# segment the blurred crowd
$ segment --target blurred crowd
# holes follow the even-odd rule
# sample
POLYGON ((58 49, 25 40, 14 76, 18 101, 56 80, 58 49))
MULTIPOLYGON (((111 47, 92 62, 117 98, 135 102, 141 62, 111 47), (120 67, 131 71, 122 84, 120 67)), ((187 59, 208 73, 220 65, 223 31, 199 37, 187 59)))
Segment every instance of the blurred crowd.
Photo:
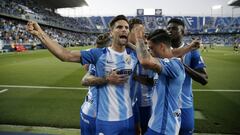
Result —
MULTIPOLYGON (((89 17, 81 17, 75 18, 67 17, 63 17, 56 13, 51 9, 44 8, 44 7, 37 3, 39 1, 27 0, 1 0, 0 7, 0 13, 6 17, 0 17, 0 45, 22 44, 40 44, 40 41, 25 31, 26 20, 34 20, 43 25, 43 28, 47 34, 49 34, 54 40, 59 42, 62 46, 79 45, 89 45, 94 44, 97 34, 108 31, 108 24, 112 17, 110 16, 103 17, 99 16, 89 17)), ((184 37, 186 42, 190 42, 192 38, 196 37, 194 34, 201 34, 196 36, 201 39, 204 44, 213 44, 232 45, 234 42, 239 41, 239 35, 233 33, 240 33, 240 17, 236 18, 227 17, 223 18, 219 17, 217 18, 209 17, 205 17, 205 24, 200 27, 197 27, 199 22, 193 21, 192 27, 187 21, 186 17, 183 16, 179 18, 185 19, 187 30, 188 36, 184 37), (211 33, 211 35, 204 35, 203 32, 207 33, 211 33), (233 22, 229 24, 223 22, 233 22), (218 34, 220 33, 226 33, 224 34, 218 34)), ((148 32, 159 28, 166 28, 166 21, 172 16, 139 16, 137 17, 143 21, 148 32)), ((204 17, 192 17, 192 20, 200 20, 204 17)), ((134 16, 130 16, 127 18, 131 18, 134 16)))
POLYGON ((187 43, 189 43, 193 40, 191 39, 200 39, 203 45, 204 44, 216 44, 220 45, 231 46, 235 44, 236 43, 240 44, 240 34, 216 34, 212 35, 189 35, 184 37, 184 41, 187 43))
MULTIPOLYGON (((25 27, 26 23, 27 22, 24 22, 17 20, 10 19, 0 18, 0 39, 4 45, 11 45, 12 43, 29 44, 33 43, 38 44, 40 44, 40 41, 27 32, 25 27)), ((64 46, 77 45, 93 45, 96 39, 96 35, 94 34, 90 34, 73 32, 65 30, 62 30, 54 28, 46 27, 47 26, 43 27, 44 31, 53 39, 58 42, 62 45, 64 46)))

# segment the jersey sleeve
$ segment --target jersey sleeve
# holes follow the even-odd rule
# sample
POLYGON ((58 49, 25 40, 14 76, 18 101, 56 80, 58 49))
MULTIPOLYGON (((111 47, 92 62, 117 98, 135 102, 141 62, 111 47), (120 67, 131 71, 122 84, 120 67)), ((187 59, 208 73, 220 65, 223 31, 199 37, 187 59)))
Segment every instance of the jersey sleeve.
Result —
POLYGON ((184 69, 182 64, 181 64, 180 60, 176 59, 160 59, 160 62, 162 66, 162 70, 160 74, 162 74, 171 78, 175 78, 179 76, 180 71, 182 71, 184 69))
POLYGON ((191 53, 191 60, 190 67, 194 69, 202 68, 206 67, 202 58, 200 55, 199 51, 197 50, 193 51, 191 53))
POLYGON ((102 49, 96 48, 88 50, 80 51, 81 55, 81 63, 82 65, 89 64, 94 64, 94 65, 96 64, 98 59, 101 55, 102 53, 102 49))

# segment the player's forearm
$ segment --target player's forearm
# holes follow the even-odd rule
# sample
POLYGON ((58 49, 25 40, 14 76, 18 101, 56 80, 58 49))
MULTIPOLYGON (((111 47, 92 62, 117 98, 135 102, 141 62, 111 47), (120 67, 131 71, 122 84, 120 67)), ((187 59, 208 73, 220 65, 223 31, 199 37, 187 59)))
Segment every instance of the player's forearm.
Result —
POLYGON ((199 84, 206 85, 208 82, 208 78, 207 74, 200 73, 196 71, 188 66, 184 64, 185 70, 188 75, 195 81, 201 83, 199 84))
POLYGON ((67 55, 70 55, 70 51, 69 51, 65 49, 60 45, 56 42, 51 39, 50 38, 46 33, 42 31, 43 32, 40 32, 37 36, 40 40, 49 50, 49 51, 59 59, 62 61, 69 61, 69 56, 67 55))
POLYGON ((132 49, 135 50, 136 50, 136 46, 130 43, 129 44, 128 42, 127 47, 132 49))
POLYGON ((136 50, 138 59, 141 65, 146 69, 150 69, 158 73, 160 73, 162 69, 162 67, 158 60, 157 60, 153 57, 152 56, 148 50, 148 48, 145 44, 143 39, 138 39, 136 45, 137 46, 136 50))
POLYGON ((153 78, 151 78, 140 76, 134 76, 134 80, 135 80, 142 84, 146 85, 150 86, 149 85, 153 86, 154 82, 153 78))
POLYGON ((143 66, 148 64, 148 62, 152 56, 151 55, 148 50, 148 48, 145 44, 143 39, 138 39, 136 44, 136 48, 137 56, 140 62, 143 66))
POLYGON ((83 78, 81 82, 83 86, 95 86, 104 85, 108 83, 108 80, 105 78, 97 77, 92 75, 91 76, 88 72, 83 78))
POLYGON ((176 57, 180 57, 191 51, 192 51, 191 46, 189 45, 187 46, 185 46, 181 48, 177 48, 172 50, 173 55, 176 57))

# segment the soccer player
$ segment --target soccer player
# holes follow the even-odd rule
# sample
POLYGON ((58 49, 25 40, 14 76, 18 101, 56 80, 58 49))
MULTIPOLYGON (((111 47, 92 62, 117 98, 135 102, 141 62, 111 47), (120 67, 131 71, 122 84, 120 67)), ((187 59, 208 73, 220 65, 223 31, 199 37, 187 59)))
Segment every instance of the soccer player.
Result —
MULTIPOLYGON (((181 104, 181 124, 180 135, 192 135, 194 131, 194 111, 193 102, 192 83, 192 79, 203 85, 205 85, 209 82, 207 81, 208 77, 205 67, 206 67, 200 54, 198 50, 193 50, 182 57, 186 73, 186 75, 183 86, 182 85, 181 104)), ((167 29, 171 34, 172 47, 175 48, 180 48, 184 46, 183 39, 185 26, 184 22, 178 19, 172 18, 168 23, 167 29)), ((200 45, 199 41, 195 40, 196 43, 200 45)))
POLYGON ((112 37, 112 42, 111 47, 101 49, 97 48, 86 51, 69 51, 61 47, 58 43, 51 40, 48 35, 45 34, 37 23, 30 21, 27 26, 29 32, 36 36, 40 39, 42 43, 46 45, 50 52, 51 52, 58 58, 63 61, 70 62, 77 62, 83 64, 94 64, 96 69, 96 77, 105 77, 108 82, 106 75, 107 76, 113 71, 122 76, 122 80, 126 80, 122 85, 114 84, 106 84, 98 87, 98 103, 97 107, 96 130, 96 134, 113 135, 131 135, 135 133, 131 99, 130 96, 130 82, 132 79, 132 72, 136 65, 137 61, 136 53, 130 49, 125 47, 128 42, 129 27, 127 18, 123 15, 119 15, 114 18, 110 23, 110 33, 112 37))
POLYGON ((207 53, 208 51, 206 43, 204 46, 203 44, 203 47, 202 52, 206 51, 207 53))
MULTIPOLYGON (((133 112, 134 112, 135 123, 137 127, 135 128, 138 128, 140 123, 140 125, 141 129, 137 130, 139 132, 140 130, 141 134, 144 134, 145 133, 148 127, 148 122, 150 118, 151 114, 152 98, 151 100, 152 94, 152 90, 153 92, 152 85, 150 84, 143 84, 139 82, 138 79, 143 77, 147 79, 151 79, 153 78, 152 73, 149 69, 145 69, 138 63, 136 67, 135 72, 136 77, 134 77, 135 80, 138 80, 133 83, 131 84, 135 86, 134 87, 133 90, 137 90, 135 91, 136 99, 137 97, 136 104, 134 101, 134 108, 133 112)), ((141 20, 137 18, 132 18, 134 19, 129 20, 129 29, 130 31, 128 39, 130 44, 134 45, 135 47, 136 41, 135 32, 136 34, 135 27, 139 26, 144 27, 144 26, 141 20)))
MULTIPOLYGON (((94 76, 96 75, 96 69, 94 65, 92 64, 89 65, 86 65, 86 68, 88 71, 82 79, 82 85, 85 86, 90 86, 86 98, 85 96, 85 100, 81 107, 80 114, 80 123, 81 135, 95 135, 96 133, 96 124, 97 104, 97 95, 98 93, 97 86, 94 85, 103 85, 107 83, 111 84, 112 82, 116 83, 117 80, 121 79, 118 75, 114 74, 109 75, 107 80, 110 80, 107 82, 105 78, 98 77, 94 76)), ((111 39, 109 33, 104 33, 106 34, 100 34, 97 39, 96 44, 96 48, 101 48, 108 47, 110 44, 111 39)), ((124 82, 118 82, 120 84, 124 82)))
POLYGON ((148 51, 148 46, 144 44, 143 35, 143 28, 139 27, 135 29, 139 32, 136 33, 137 43, 137 55, 140 62, 144 68, 153 70, 155 72, 154 79, 154 83, 155 81, 152 99, 153 104, 152 107, 152 114, 148 124, 148 129, 145 135, 173 135, 178 134, 180 126, 180 113, 181 113, 179 104, 180 100, 182 85, 184 81, 185 75, 184 67, 180 59, 175 57, 174 56, 171 49, 171 39, 169 34, 165 30, 159 29, 150 34, 148 38, 149 40, 149 46, 151 50, 155 57, 155 59, 148 51))
MULTIPOLYGON (((145 133, 148 127, 148 122, 150 118, 151 114, 152 98, 152 92, 153 92, 152 88, 153 82, 152 84, 153 78, 153 73, 152 71, 148 69, 144 69, 141 65, 142 64, 137 64, 135 71, 136 71, 136 76, 133 78, 137 81, 131 84, 135 86, 134 91, 136 88, 137 92, 137 104, 134 105, 134 110, 135 122, 137 126, 140 121, 141 133, 141 135, 145 133)), ((136 18, 132 18, 134 19, 129 20, 129 27, 130 31, 128 39, 129 39, 129 43, 133 49, 135 49, 136 39, 135 35, 137 31, 135 31, 135 28, 140 26, 144 28, 144 26, 141 20, 136 18)), ((186 53, 199 48, 200 46, 193 44, 181 48, 175 49, 172 50, 173 55, 176 57, 184 55, 186 53)), ((146 42, 147 36, 143 39, 145 40, 145 44, 147 44, 147 40, 146 42)))

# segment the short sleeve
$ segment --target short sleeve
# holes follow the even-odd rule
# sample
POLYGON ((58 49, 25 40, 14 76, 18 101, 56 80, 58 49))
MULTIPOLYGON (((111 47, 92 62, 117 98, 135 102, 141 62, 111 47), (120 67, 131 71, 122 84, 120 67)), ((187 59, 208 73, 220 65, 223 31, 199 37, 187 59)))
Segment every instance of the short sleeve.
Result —
POLYGON ((190 67, 194 69, 202 68, 206 67, 202 58, 200 55, 199 51, 197 50, 193 51, 191 53, 191 60, 190 67))
POLYGON ((82 65, 89 64, 93 64, 95 65, 98 59, 101 55, 103 51, 102 49, 98 48, 93 48, 95 49, 85 50, 80 52, 81 54, 81 63, 82 65))
POLYGON ((179 72, 183 70, 184 69, 182 63, 181 65, 180 59, 179 61, 176 57, 175 59, 160 59, 160 62, 162 66, 162 70, 160 74, 162 74, 171 78, 175 78, 179 76, 179 72))

